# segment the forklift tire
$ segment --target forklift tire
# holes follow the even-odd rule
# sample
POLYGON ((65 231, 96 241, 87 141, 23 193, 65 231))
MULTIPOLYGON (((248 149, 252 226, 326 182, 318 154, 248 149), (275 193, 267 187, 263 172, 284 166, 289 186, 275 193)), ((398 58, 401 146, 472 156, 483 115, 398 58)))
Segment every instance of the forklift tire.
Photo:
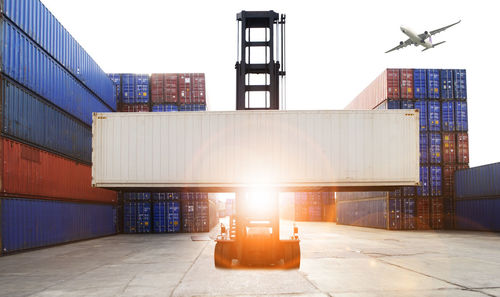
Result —
POLYGON ((230 268, 232 265, 232 258, 231 247, 228 243, 217 242, 215 247, 214 256, 214 261, 215 267, 220 268, 230 268))
POLYGON ((290 269, 296 269, 300 268, 300 247, 299 242, 295 243, 289 243, 285 244, 284 249, 284 264, 285 268, 290 269))

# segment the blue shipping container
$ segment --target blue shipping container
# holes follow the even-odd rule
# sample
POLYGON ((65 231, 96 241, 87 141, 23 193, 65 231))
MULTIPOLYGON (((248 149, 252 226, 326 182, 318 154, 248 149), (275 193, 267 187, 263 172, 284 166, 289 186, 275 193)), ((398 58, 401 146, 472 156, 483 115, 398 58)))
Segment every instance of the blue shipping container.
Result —
POLYGON ((467 93, 466 74, 466 70, 460 70, 456 69, 458 70, 454 70, 453 74, 454 86, 454 98, 459 99, 466 99, 467 97, 467 93))
MULTIPOLYGON (((25 35, 12 24, 4 19, 2 23, 0 40, 2 40, 1 56, 2 68, 2 72, 21 84, 69 113, 89 125, 92 125, 92 112, 109 112, 114 111, 104 103, 87 89, 66 70, 62 66, 58 64, 43 51, 38 47, 25 35)), ((111 83, 109 78, 105 78, 111 83)))
POLYGON ((440 131, 441 129, 441 118, 440 120, 441 115, 440 106, 440 101, 436 101, 432 100, 434 101, 428 101, 428 122, 429 120, 428 129, 430 131, 440 131))
POLYGON ((424 132, 420 132, 419 142, 420 158, 420 162, 421 164, 425 164, 429 162, 429 142, 428 133, 424 132))
POLYGON ((398 100, 389 100, 389 98, 386 102, 386 104, 382 104, 378 106, 381 107, 376 109, 400 109, 400 101, 398 100))
POLYGON ((421 185, 417 187, 417 195, 422 197, 429 196, 430 192, 429 185, 429 167, 427 166, 420 166, 420 181, 421 185))
POLYGON ((383 193, 381 198, 377 198, 366 200, 343 201, 336 204, 337 220, 337 224, 352 225, 357 226, 379 228, 388 229, 387 197, 383 193))
POLYGON ((420 127, 420 131, 426 131, 428 130, 428 126, 427 113, 428 115, 427 102, 424 100, 419 100, 414 102, 414 108, 419 110, 419 117, 420 127))
POLYGON ((456 220, 456 229, 467 230, 490 231, 500 231, 500 216, 498 215, 500 212, 500 195, 496 198, 477 199, 465 200, 456 200, 456 210, 455 214, 456 220))
POLYGON ((424 69, 414 69, 414 77, 413 75, 414 81, 414 97, 418 99, 426 99, 427 97, 427 85, 426 70, 424 69))
POLYGON ((453 70, 451 69, 444 69, 440 71, 440 86, 441 98, 444 99, 450 99, 454 98, 453 93, 453 70))
POLYGON ((120 97, 121 87, 120 89, 121 81, 121 75, 119 74, 108 74, 108 76, 111 80, 112 81, 115 88, 116 93, 118 98, 120 97))
POLYGON ((178 201, 157 200, 153 200, 153 219, 154 225, 153 229, 155 233, 167 233, 180 232, 181 223, 180 218, 180 202, 178 201))
POLYGON ((405 197, 415 197, 416 193, 416 188, 414 187, 403 187, 402 190, 402 196, 405 197))
POLYGON ((467 131, 468 129, 468 119, 467 106, 467 102, 463 101, 456 101, 455 104, 455 125, 456 131, 467 131))
POLYGON ((440 97, 440 89, 439 91, 440 83, 439 70, 437 69, 427 69, 427 74, 426 72, 427 78, 428 94, 428 98, 433 99, 439 99, 440 97))
POLYGON ((402 206, 403 210, 403 216, 402 229, 407 230, 411 230, 416 229, 416 220, 417 214, 416 203, 415 198, 405 198, 404 197, 402 206))
POLYGON ((126 192, 124 195, 124 233, 151 233, 151 193, 141 193, 126 192))
POLYGON ((442 116, 441 120, 442 124, 442 130, 444 131, 451 132, 455 130, 455 105, 453 101, 446 101, 442 102, 441 114, 442 116))
POLYGON ((441 151, 442 151, 441 147, 442 147, 441 143, 442 137, 441 139, 441 134, 438 132, 433 132, 429 133, 429 139, 430 147, 429 145, 430 159, 430 163, 436 164, 440 164, 441 163, 442 155, 441 151))
POLYGON ((402 100, 401 103, 401 109, 413 109, 415 108, 415 104, 414 101, 410 100, 402 100))
POLYGON ((63 112, 27 90, 7 79, 1 78, 1 87, 2 91, 1 95, 2 121, 2 133, 22 141, 41 147, 46 150, 56 153, 87 163, 91 162, 91 148, 92 135, 91 128, 63 112))
POLYGON ((152 106, 152 112, 177 112, 178 110, 178 109, 177 105, 173 104, 158 104, 152 106))
POLYGON ((467 199, 496 198, 500 198, 500 162, 492 164, 456 171, 455 176, 455 195, 456 199, 467 199))
POLYGON ((40 1, 36 0, 25 1, 15 0, 2 0, 3 7, 3 13, 14 23, 41 48, 82 83, 83 83, 105 102, 109 106, 116 110, 116 103, 114 89, 111 83, 104 72, 88 54, 40 1))
POLYGON ((393 199, 388 199, 389 209, 389 229, 396 230, 401 230, 402 228, 402 199, 400 198, 395 198, 393 199))
POLYGON ((113 205, 73 203, 48 200, 15 198, 1 198, 0 206, 1 252, 6 253, 70 242, 80 240, 115 234, 113 205))
POLYGON ((204 104, 184 104, 186 105, 181 105, 179 111, 206 111, 206 105, 204 104))
POLYGON ((441 196, 442 194, 442 167, 440 166, 430 166, 429 170, 430 172, 430 195, 433 196, 441 196))
POLYGON ((149 76, 146 74, 121 74, 121 87, 122 91, 121 96, 121 102, 127 104, 149 103, 149 76))

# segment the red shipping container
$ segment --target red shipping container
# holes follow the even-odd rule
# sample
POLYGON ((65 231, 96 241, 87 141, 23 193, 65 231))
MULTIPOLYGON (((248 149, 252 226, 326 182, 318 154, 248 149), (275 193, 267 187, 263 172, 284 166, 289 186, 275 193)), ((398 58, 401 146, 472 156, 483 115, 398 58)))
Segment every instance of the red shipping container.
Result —
POLYGON ((189 74, 178 74, 178 91, 179 103, 182 104, 192 104, 192 84, 191 75, 189 74))
POLYGON ((165 90, 164 81, 164 74, 152 74, 151 77, 151 101, 154 103, 164 103, 165 99, 165 95, 164 88, 165 90))
POLYGON ((205 74, 201 73, 193 73, 195 74, 191 74, 192 86, 192 102, 195 104, 205 104, 206 102, 205 89, 205 74))
POLYGON ((381 74, 352 101, 344 109, 365 109, 369 110, 373 109, 387 99, 400 99, 399 84, 399 69, 387 69, 381 74), (397 90, 396 87, 396 81, 397 83, 397 90))
POLYGON ((0 141, 0 146, 1 150, 0 155, 2 159, 0 163, 1 181, 1 187, 2 195, 7 196, 20 196, 28 198, 44 198, 62 200, 70 200, 93 201, 107 203, 115 203, 117 197, 116 192, 92 187, 91 184, 91 167, 59 156, 3 137, 0 141))
POLYGON ((457 133, 457 163, 464 164, 468 164, 469 162, 469 153, 468 138, 468 134, 469 133, 466 132, 462 133, 457 133))
POLYGON ((122 104, 119 108, 119 112, 149 112, 150 110, 150 108, 148 104, 122 104))
POLYGON ((170 103, 177 103, 178 101, 178 78, 177 74, 165 74, 164 77, 164 84, 165 102, 170 103))
POLYGON ((429 198, 417 198, 416 205, 417 203, 417 229, 422 230, 430 229, 430 202, 429 198))
POLYGON ((400 87, 401 99, 412 99, 414 98, 413 91, 413 69, 401 69, 400 72, 400 87))
POLYGON ((430 199, 431 201, 430 216, 431 228, 434 229, 443 229, 444 218, 443 205, 443 198, 438 198, 434 197, 430 199))
POLYGON ((443 196, 448 197, 453 197, 454 189, 454 173, 456 170, 456 165, 452 164, 448 164, 450 165, 444 165, 443 168, 443 175, 442 173, 443 179, 443 196))
POLYGON ((455 134, 451 132, 449 133, 443 132, 442 136, 443 158, 443 163, 446 164, 455 164, 457 160, 456 151, 456 139, 455 134))

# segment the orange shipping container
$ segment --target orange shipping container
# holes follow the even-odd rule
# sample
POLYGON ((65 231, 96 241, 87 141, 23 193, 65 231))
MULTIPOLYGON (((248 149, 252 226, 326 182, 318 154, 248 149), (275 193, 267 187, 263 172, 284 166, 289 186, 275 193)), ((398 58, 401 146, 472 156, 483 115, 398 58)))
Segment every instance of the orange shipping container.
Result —
POLYGON ((0 171, 1 191, 3 196, 20 196, 34 198, 48 198, 62 200, 95 201, 95 202, 112 203, 116 203, 116 192, 92 187, 91 184, 91 167, 33 147, 5 138, 0 138, 0 171))

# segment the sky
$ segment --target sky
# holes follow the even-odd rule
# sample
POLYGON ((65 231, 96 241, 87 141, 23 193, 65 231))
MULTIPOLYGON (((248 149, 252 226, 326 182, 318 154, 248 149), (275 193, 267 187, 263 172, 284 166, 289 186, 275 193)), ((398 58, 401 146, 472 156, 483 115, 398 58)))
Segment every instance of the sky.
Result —
POLYGON ((236 14, 242 10, 273 10, 287 15, 287 89, 286 106, 288 110, 342 109, 386 68, 458 68, 467 70, 468 90, 470 165, 476 166, 500 161, 500 145, 498 113, 500 109, 500 86, 497 73, 500 68, 500 42, 498 38, 499 19, 497 1, 478 0, 474 1, 425 0, 415 1, 368 1, 361 0, 339 1, 275 1, 247 0, 215 1, 197 0, 183 1, 149 0, 134 1, 128 0, 41 0, 47 7, 105 71, 109 73, 204 72, 206 76, 207 100, 208 109, 214 111, 235 110, 235 64, 237 57, 237 29, 236 14), (433 42, 446 41, 446 43, 426 52, 412 46, 387 54, 383 53, 407 39, 398 28, 404 24, 420 34, 459 21, 463 22, 433 37, 433 42))

